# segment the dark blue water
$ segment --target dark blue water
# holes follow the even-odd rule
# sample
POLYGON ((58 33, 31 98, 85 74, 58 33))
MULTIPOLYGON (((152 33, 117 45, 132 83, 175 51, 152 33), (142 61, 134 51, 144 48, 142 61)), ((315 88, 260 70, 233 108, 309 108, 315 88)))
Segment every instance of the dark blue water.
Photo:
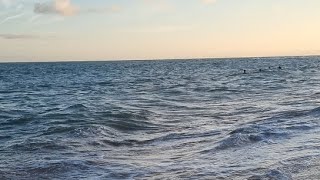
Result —
POLYGON ((115 62, 32 63, 0 64, 0 179, 252 179, 320 179, 320 57, 287 57, 285 58, 260 58, 242 59, 115 62), (243 69, 247 69, 247 74, 243 74, 243 69), (279 64, 283 69, 278 69, 279 64))

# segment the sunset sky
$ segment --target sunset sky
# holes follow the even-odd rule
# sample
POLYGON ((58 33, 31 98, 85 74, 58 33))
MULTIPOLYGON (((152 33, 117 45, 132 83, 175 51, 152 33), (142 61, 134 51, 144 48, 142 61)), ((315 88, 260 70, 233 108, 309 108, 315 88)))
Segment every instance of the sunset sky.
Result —
POLYGON ((314 0, 69 0, 0 0, 0 61, 45 61, 76 60, 108 60, 141 59, 192 58, 215 57, 271 56, 296 55, 313 55, 320 54, 320 0, 314 0))

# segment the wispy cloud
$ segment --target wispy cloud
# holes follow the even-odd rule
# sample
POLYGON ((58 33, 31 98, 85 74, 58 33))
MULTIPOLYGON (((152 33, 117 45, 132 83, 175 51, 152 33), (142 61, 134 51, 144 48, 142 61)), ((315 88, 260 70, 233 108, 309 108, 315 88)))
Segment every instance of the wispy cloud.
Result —
POLYGON ((24 0, 0 0, 0 8, 1 6, 5 8, 0 14, 2 16, 0 20, 0 25, 10 21, 13 20, 20 18, 24 15, 25 15, 25 12, 23 12, 25 6, 24 4, 24 0))
POLYGON ((12 20, 17 19, 23 17, 24 13, 19 14, 15 15, 14 15, 7 17, 4 19, 0 21, 0 25, 12 20))

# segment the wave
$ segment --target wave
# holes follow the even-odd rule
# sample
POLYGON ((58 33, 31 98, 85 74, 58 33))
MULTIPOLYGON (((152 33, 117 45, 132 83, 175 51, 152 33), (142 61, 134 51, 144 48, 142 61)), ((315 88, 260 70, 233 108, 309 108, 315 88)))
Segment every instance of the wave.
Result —
POLYGON ((271 166, 276 167, 278 168, 271 168, 255 173, 257 175, 254 175, 248 178, 250 180, 271 179, 289 180, 296 179, 318 179, 319 175, 320 175, 319 170, 320 165, 319 162, 320 158, 319 155, 305 155, 307 156, 303 156, 291 158, 281 161, 275 164, 271 165, 271 166))
POLYGON ((145 144, 149 141, 145 141, 131 140, 125 140, 119 141, 112 139, 106 139, 102 140, 100 142, 96 141, 95 141, 93 145, 101 145, 102 142, 104 146, 105 145, 108 145, 113 147, 128 146, 136 146, 145 144))
POLYGON ((231 148, 239 147, 251 144, 257 142, 261 141, 265 138, 263 136, 259 135, 251 135, 235 134, 225 139, 218 143, 220 144, 214 149, 221 150, 223 150, 231 148))
MULTIPOLYGON (((57 135, 66 135, 72 137, 82 138, 93 137, 111 137, 116 138, 116 135, 120 135, 123 133, 132 133, 138 131, 156 131, 164 127, 157 124, 147 121, 151 121, 149 118, 151 112, 144 111, 139 113, 123 112, 113 112, 100 112, 93 114, 90 118, 79 114, 78 115, 73 113, 69 114, 57 114, 56 112, 51 114, 50 113, 42 117, 49 120, 45 125, 50 126, 43 131, 42 130, 42 135, 46 136, 57 135)), ((73 106, 74 109, 83 108, 82 104, 81 106, 73 106)))
POLYGON ((155 135, 148 137, 137 137, 133 136, 130 138, 126 136, 122 136, 118 131, 115 131, 109 127, 103 126, 90 126, 92 127, 81 128, 75 129, 72 133, 78 137, 83 138, 95 138, 88 143, 93 146, 113 146, 117 147, 124 146, 140 146, 160 144, 167 144, 165 143, 171 144, 173 141, 177 144, 192 142, 197 142, 206 140, 206 138, 216 136, 222 133, 219 131, 211 131, 195 133, 169 133, 165 135, 161 136, 155 136, 155 135))
POLYGON ((73 177, 79 174, 79 172, 89 172, 91 167, 90 167, 89 163, 81 161, 73 160, 65 160, 63 161, 55 161, 57 162, 44 161, 40 163, 38 162, 31 165, 26 165, 22 167, 17 167, 9 169, 5 171, 0 172, 0 177, 1 179, 1 175, 4 179, 59 179, 63 178, 70 179, 78 179, 80 178, 75 178, 73 177))
POLYGON ((316 107, 318 108, 315 108, 309 111, 308 114, 308 115, 319 116, 320 116, 320 107, 316 107))
POLYGON ((311 130, 319 126, 317 122, 310 121, 309 119, 302 119, 309 116, 317 116, 320 112, 320 108, 315 108, 311 110, 297 111, 290 111, 282 112, 277 114, 273 117, 249 123, 230 132, 228 137, 218 142, 216 149, 222 150, 232 148, 240 147, 245 146, 259 142, 271 142, 276 139, 283 138, 288 138, 291 136, 296 135, 296 132, 300 132, 307 131, 311 130))
POLYGON ((148 111, 134 112, 126 111, 128 112, 118 111, 109 111, 107 112, 100 112, 95 114, 96 122, 100 124, 120 131, 123 132, 137 131, 144 130, 156 130, 162 127, 158 124, 153 123, 151 118, 153 115, 153 113, 148 111))
POLYGON ((87 111, 88 109, 85 105, 81 104, 76 104, 72 105, 64 109, 64 111, 87 111))
POLYGON ((314 108, 310 110, 297 110, 289 111, 279 112, 278 114, 274 115, 274 118, 286 118, 284 119, 292 118, 308 116, 314 116, 316 117, 320 115, 320 107, 315 107, 317 108, 314 108))
POLYGON ((47 141, 39 140, 27 140, 20 143, 17 143, 9 146, 8 149, 11 149, 15 151, 29 152, 40 151, 40 152, 47 151, 52 152, 50 151, 59 150, 65 150, 69 149, 69 147, 65 145, 59 144, 56 142, 48 140, 47 141))
POLYGON ((266 179, 271 180, 293 180, 293 177, 292 179, 291 175, 281 171, 282 170, 273 169, 275 170, 270 170, 263 175, 255 175, 248 178, 248 180, 262 180, 266 179))
POLYGON ((235 148, 245 146, 259 142, 264 142, 268 143, 272 141, 273 139, 282 138, 286 138, 288 135, 288 133, 280 129, 271 128, 260 125, 251 125, 251 126, 239 128, 234 130, 229 133, 229 137, 226 138, 218 142, 218 144, 215 149, 219 150, 223 150, 231 148, 235 148))
POLYGON ((101 125, 87 125, 85 126, 71 128, 69 132, 68 130, 68 134, 70 137, 79 138, 102 138, 111 137, 115 137, 120 134, 117 133, 119 132, 114 131, 111 129, 105 126, 101 125))
POLYGON ((6 140, 12 138, 12 136, 6 135, 0 135, 0 140, 6 140))
POLYGON ((35 118, 31 116, 22 116, 24 117, 9 119, 5 121, 0 123, 0 125, 4 126, 8 126, 13 125, 13 126, 20 125, 24 125, 29 123, 35 120, 35 118))
POLYGON ((106 125, 120 131, 125 132, 133 131, 150 130, 157 130, 158 128, 158 126, 154 124, 147 122, 138 121, 132 120, 121 121, 117 120, 108 120, 108 121, 104 123, 106 125))
POLYGON ((68 133, 74 130, 75 128, 76 127, 68 126, 56 126, 54 127, 50 127, 45 130, 45 131, 41 134, 45 136, 59 134, 63 134, 68 133))

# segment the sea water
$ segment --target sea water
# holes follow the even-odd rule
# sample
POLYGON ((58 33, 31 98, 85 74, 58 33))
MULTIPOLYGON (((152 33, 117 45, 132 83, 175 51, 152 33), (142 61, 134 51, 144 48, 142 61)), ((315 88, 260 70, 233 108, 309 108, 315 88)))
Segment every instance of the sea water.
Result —
POLYGON ((275 57, 273 58, 249 58, 225 59, 146 61, 34 63, 8 63, 0 64, 0 179, 252 179, 320 179, 320 57, 275 57))

